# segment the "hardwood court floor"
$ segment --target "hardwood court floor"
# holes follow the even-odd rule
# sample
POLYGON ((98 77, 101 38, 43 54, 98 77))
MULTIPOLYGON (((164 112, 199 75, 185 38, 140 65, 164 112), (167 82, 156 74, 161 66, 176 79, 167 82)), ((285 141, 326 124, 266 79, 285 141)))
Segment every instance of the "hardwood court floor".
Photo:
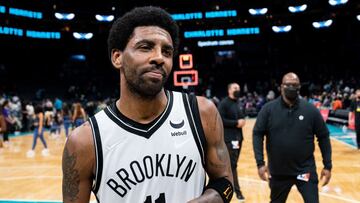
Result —
MULTIPOLYGON (((31 146, 32 140, 32 136, 22 136, 11 139, 12 145, 0 154, 0 200, 24 200, 37 201, 42 200, 57 201, 61 202, 61 155, 65 139, 63 134, 59 139, 51 139, 46 132, 46 139, 47 139, 51 155, 48 157, 41 157, 42 144, 38 142, 35 158, 27 158, 26 153, 31 146)), ((350 202, 360 202, 360 151, 353 148, 336 140, 332 139, 333 155, 333 169, 331 181, 327 189, 320 193, 320 201, 327 203, 350 202)), ((258 178, 252 147, 251 131, 255 120, 248 120, 244 130, 244 139, 243 147, 238 164, 238 172, 240 185, 247 202, 252 202, 256 203, 269 202, 269 189, 267 183, 258 178)), ((287 203, 297 203, 303 201, 296 188, 292 188, 287 203)), ((322 167, 321 156, 317 146, 315 153, 319 172, 322 167)), ((232 203, 236 202, 234 198, 232 203)), ((323 189, 319 186, 321 191, 323 189)))

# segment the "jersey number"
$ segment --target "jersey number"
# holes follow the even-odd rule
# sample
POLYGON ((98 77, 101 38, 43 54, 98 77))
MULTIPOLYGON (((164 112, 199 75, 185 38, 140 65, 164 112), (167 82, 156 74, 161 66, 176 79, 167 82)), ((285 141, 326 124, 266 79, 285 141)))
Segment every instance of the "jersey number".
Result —
MULTIPOLYGON (((156 198, 155 203, 166 203, 165 198, 165 194, 163 193, 161 193, 157 199, 156 198)), ((152 198, 149 194, 149 196, 147 196, 145 201, 143 202, 146 203, 152 203, 152 198)))

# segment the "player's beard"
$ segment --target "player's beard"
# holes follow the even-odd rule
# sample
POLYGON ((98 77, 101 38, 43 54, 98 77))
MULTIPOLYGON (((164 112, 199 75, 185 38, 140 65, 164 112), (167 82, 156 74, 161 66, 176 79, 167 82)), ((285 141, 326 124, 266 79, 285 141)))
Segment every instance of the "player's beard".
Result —
POLYGON ((145 68, 141 70, 140 68, 125 68, 124 66, 124 77, 127 84, 127 86, 132 93, 144 99, 151 99, 155 97, 163 88, 164 85, 167 80, 168 76, 163 68, 161 67, 152 66, 152 67, 145 68), (162 75, 162 80, 152 80, 144 77, 144 74, 149 71, 154 70, 152 69, 160 70, 162 75))

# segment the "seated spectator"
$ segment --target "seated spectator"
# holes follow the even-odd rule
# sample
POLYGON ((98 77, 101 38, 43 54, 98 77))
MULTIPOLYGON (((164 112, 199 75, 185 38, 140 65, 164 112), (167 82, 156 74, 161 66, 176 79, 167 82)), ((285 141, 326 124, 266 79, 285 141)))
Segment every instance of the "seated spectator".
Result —
POLYGON ((342 103, 341 98, 342 100, 342 95, 338 94, 332 104, 332 110, 334 110, 334 111, 338 109, 342 109, 342 103))

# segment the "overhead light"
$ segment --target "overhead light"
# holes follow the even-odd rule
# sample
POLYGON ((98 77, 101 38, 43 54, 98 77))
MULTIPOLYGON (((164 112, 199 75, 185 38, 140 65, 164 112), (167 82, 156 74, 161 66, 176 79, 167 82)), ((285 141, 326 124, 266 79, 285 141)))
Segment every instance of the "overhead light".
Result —
POLYGON ((70 20, 74 19, 75 15, 74 13, 60 13, 56 12, 55 15, 56 18, 60 20, 70 20))
POLYGON ((292 28, 292 27, 291 25, 287 25, 285 26, 272 26, 272 30, 277 33, 285 32, 289 32, 292 28))
POLYGON ((93 33, 82 33, 74 32, 73 34, 74 38, 81 40, 88 40, 92 38, 93 37, 93 33))
POLYGON ((329 0, 329 4, 332 6, 337 6, 338 5, 345 4, 349 1, 347 0, 329 0))
POLYGON ((323 28, 331 26, 331 25, 333 21, 334 20, 328 19, 330 20, 322 21, 314 22, 312 23, 313 27, 319 29, 319 28, 323 28))
POLYGON ((293 13, 302 12, 306 10, 307 8, 307 4, 304 4, 300 6, 290 6, 289 5, 288 10, 293 13))
POLYGON ((263 15, 267 13, 268 9, 266 8, 255 9, 251 8, 250 10, 249 8, 249 13, 252 15, 263 15))
POLYGON ((70 56, 71 60, 78 61, 86 61, 86 56, 82 54, 74 54, 76 55, 72 55, 71 58, 70 56))
POLYGON ((360 15, 357 15, 357 20, 359 20, 360 22, 360 15))
POLYGON ((95 14, 95 17, 98 21, 103 22, 110 22, 114 20, 114 15, 101 15, 97 14, 96 16, 95 14))

